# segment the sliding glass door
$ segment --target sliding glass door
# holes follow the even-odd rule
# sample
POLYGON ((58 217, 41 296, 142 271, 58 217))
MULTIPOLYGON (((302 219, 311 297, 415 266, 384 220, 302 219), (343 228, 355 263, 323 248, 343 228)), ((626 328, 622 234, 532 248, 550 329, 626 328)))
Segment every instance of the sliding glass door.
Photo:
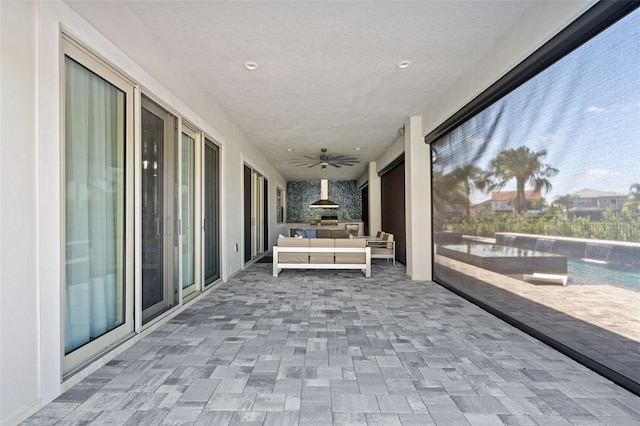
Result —
POLYGON ((266 207, 267 203, 268 186, 266 178, 261 174, 245 164, 244 169, 244 254, 245 263, 266 251, 268 246, 268 219, 266 207))
POLYGON ((264 206, 263 191, 263 176, 254 171, 253 174, 252 197, 253 201, 252 204, 253 208, 252 213, 252 258, 262 253, 263 241, 263 228, 264 224, 263 219, 264 206))
POLYGON ((262 219, 262 233, 263 233, 261 249, 262 252, 267 252, 269 249, 269 241, 268 218, 268 213, 269 209, 268 204, 268 181, 265 177, 263 180, 263 189, 262 193, 263 203, 263 214, 261 215, 262 219))
POLYGON ((180 222, 181 244, 181 281, 183 298, 191 294, 196 291, 196 264, 195 251, 196 245, 195 241, 196 235, 196 186, 195 173, 196 159, 195 159, 197 135, 195 131, 183 125, 180 150, 181 148, 181 211, 180 222))
POLYGON ((244 182, 244 198, 243 196, 244 204, 244 259, 245 263, 251 260, 252 256, 252 225, 253 221, 252 194, 252 169, 245 165, 243 170, 244 182))
POLYGON ((206 138, 204 146, 204 165, 203 204, 204 216, 203 220, 204 246, 204 282, 205 286, 220 278, 219 257, 219 154, 218 147, 206 138))
POLYGON ((169 113, 146 98, 143 97, 141 119, 141 169, 142 263, 142 317, 143 323, 176 304, 177 294, 172 289, 173 263, 173 250, 175 235, 173 223, 174 199, 172 195, 172 186, 175 157, 172 143, 175 120, 169 113))
POLYGON ((68 374, 108 347, 133 332, 133 266, 131 260, 133 254, 132 235, 133 205, 128 201, 133 199, 131 166, 133 141, 131 114, 133 103, 133 85, 125 79, 65 38, 62 43, 64 54, 64 92, 63 223, 64 250, 63 255, 63 288, 64 342, 63 373, 68 374))
POLYGON ((61 125, 63 132, 61 231, 63 250, 61 262, 63 375, 68 376, 128 337, 141 325, 149 323, 220 278, 220 152, 218 147, 193 126, 180 120, 146 96, 140 96, 141 102, 134 111, 135 88, 133 83, 64 35, 62 41, 63 81, 62 85, 63 103, 61 125))

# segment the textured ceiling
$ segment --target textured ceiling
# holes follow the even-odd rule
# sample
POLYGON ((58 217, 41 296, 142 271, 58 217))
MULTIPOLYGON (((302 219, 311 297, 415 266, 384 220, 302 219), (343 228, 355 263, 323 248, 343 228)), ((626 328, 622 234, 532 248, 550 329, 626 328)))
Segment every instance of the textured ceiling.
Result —
POLYGON ((528 1, 346 1, 342 2, 272 1, 249 2, 241 1, 124 1, 125 6, 146 26, 174 57, 188 66, 193 77, 206 90, 275 167, 289 180, 312 179, 355 179, 365 171, 367 162, 377 160, 397 139, 399 129, 408 117, 426 112, 431 102, 448 87, 509 28, 532 2, 528 1), (328 148, 328 155, 346 155, 359 157, 361 163, 351 167, 319 169, 293 166, 290 161, 305 155, 320 155, 320 148, 328 148), (243 62, 256 61, 260 69, 252 72, 243 69, 243 62), (409 59, 413 65, 407 69, 397 69, 396 62, 409 59))

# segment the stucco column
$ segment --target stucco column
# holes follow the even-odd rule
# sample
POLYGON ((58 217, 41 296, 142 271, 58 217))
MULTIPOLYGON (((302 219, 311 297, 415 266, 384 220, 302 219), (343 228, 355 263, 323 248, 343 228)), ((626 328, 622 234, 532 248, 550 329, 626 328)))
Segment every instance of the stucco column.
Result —
POLYGON ((373 235, 382 230, 381 217, 381 180, 377 173, 377 167, 376 162, 369 162, 368 179, 369 206, 369 233, 373 235))
MULTIPOLYGON (((40 208, 38 201, 38 149, 36 141, 39 133, 37 91, 36 80, 37 76, 38 22, 39 5, 32 1, 16 2, 0 2, 0 235, 0 424, 17 424, 40 407, 39 400, 41 393, 41 367, 45 362, 41 355, 40 338, 41 334, 40 309, 44 302, 59 305, 59 299, 45 299, 41 297, 39 276, 37 271, 40 264, 38 254, 40 248, 39 241, 38 214, 47 215, 40 208)), ((57 163, 56 157, 49 157, 44 164, 57 163)), ((54 363, 57 357, 51 356, 54 363)))
POLYGON ((424 143, 422 129, 422 117, 411 117, 405 125, 405 183, 406 199, 405 203, 406 213, 406 268, 407 276, 413 280, 432 280, 432 231, 431 208, 431 187, 430 146, 424 143))

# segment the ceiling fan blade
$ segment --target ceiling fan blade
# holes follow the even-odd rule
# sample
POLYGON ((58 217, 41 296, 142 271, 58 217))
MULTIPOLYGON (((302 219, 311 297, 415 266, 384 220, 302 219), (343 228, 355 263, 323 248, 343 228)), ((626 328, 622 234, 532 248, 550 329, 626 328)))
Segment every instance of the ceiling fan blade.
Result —
POLYGON ((327 163, 336 168, 340 168, 341 166, 341 165, 331 162, 329 163, 327 163))
POLYGON ((343 158, 334 158, 329 161, 338 162, 359 162, 359 160, 355 158, 351 157, 347 157, 343 158))
POLYGON ((321 164, 321 162, 316 162, 316 163, 309 165, 308 168, 311 168, 317 166, 319 164, 321 164))
POLYGON ((318 158, 313 156, 305 155, 303 157, 315 160, 319 159, 318 158))

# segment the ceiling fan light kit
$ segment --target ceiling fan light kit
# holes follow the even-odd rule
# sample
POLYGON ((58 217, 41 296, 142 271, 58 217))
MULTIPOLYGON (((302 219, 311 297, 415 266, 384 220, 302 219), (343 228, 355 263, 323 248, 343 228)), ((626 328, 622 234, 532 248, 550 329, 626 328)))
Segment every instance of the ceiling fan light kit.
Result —
POLYGON ((320 156, 316 156, 304 155, 302 159, 293 159, 291 163, 298 167, 306 166, 307 168, 311 168, 320 165, 322 169, 326 169, 328 165, 337 168, 344 166, 352 166, 360 162, 355 156, 340 155, 333 157, 328 157, 326 148, 322 148, 320 156))

